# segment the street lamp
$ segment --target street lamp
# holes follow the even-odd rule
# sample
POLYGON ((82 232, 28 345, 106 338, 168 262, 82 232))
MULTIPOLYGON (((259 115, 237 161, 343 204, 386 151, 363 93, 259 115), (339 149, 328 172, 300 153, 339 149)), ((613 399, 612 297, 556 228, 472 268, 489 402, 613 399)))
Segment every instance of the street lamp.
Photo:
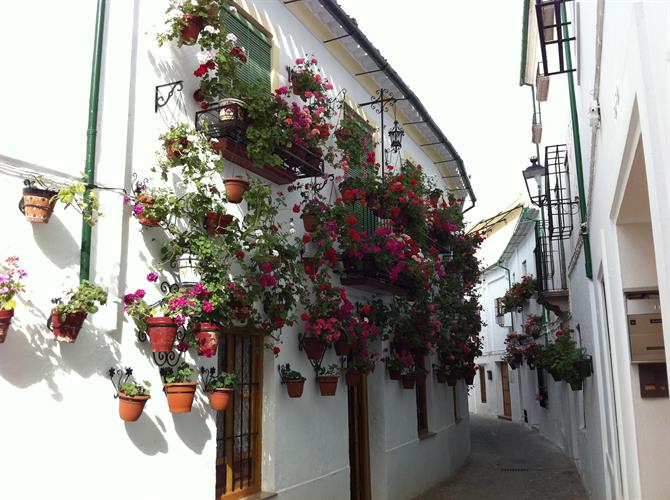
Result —
POLYGON ((398 121, 395 119, 393 127, 389 130, 388 134, 390 139, 390 146, 393 152, 396 153, 401 149, 402 143, 402 139, 404 135, 404 131, 399 125, 398 121))
POLYGON ((546 168, 538 163, 537 157, 530 157, 531 165, 523 170, 523 175, 529 197, 532 203, 537 206, 543 206, 545 200, 542 191, 542 179, 546 174, 546 168), (537 185, 537 195, 533 197, 529 184, 529 179, 534 179, 537 185))

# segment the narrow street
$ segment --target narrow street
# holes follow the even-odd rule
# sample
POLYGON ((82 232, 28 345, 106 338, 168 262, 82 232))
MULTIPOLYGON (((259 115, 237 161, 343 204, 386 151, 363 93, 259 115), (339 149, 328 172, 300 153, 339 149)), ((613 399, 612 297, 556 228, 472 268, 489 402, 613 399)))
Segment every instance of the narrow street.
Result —
POLYGON ((450 480, 435 487, 419 497, 415 500, 469 500, 534 499, 579 500, 588 498, 576 469, 569 459, 557 447, 537 433, 529 430, 519 424, 497 419, 483 417, 471 414, 472 452, 467 462, 450 480))

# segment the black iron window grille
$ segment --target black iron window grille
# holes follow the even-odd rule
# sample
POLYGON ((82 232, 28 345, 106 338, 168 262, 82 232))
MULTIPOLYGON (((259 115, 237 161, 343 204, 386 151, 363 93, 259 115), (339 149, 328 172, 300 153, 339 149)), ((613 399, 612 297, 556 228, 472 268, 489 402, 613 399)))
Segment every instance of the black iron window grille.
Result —
POLYGON ((573 218, 577 208, 577 202, 572 198, 567 155, 567 144, 549 146, 545 147, 545 165, 546 169, 545 182, 545 189, 547 213, 547 223, 548 235, 551 240, 564 240, 570 238, 573 228, 573 218))

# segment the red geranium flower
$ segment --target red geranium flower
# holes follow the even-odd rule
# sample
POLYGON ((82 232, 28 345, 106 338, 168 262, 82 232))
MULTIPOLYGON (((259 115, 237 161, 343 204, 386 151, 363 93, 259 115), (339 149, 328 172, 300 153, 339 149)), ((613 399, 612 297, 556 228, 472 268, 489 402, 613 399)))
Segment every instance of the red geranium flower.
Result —
POLYGON ((355 225, 358 221, 357 217, 354 215, 350 215, 346 217, 346 220, 349 225, 355 225))

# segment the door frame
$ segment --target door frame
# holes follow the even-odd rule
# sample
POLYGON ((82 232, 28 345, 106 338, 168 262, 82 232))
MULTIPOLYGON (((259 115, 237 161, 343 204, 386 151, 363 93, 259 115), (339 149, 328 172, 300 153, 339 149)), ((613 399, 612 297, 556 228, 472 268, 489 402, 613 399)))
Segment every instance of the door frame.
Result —
POLYGON ((501 382, 502 399, 503 409, 502 415, 499 415, 500 418, 511 420, 512 418, 511 393, 509 381, 509 369, 507 363, 503 362, 500 362, 501 382), (507 406, 509 409, 509 415, 507 415, 505 411, 507 406), (506 386, 507 392, 504 391, 506 386), (506 399, 505 394, 508 394, 506 399))
POLYGON ((367 375, 362 375, 361 380, 357 385, 348 386, 348 413, 349 435, 350 483, 350 500, 371 500, 371 484, 369 438, 368 400, 367 387, 367 375))

